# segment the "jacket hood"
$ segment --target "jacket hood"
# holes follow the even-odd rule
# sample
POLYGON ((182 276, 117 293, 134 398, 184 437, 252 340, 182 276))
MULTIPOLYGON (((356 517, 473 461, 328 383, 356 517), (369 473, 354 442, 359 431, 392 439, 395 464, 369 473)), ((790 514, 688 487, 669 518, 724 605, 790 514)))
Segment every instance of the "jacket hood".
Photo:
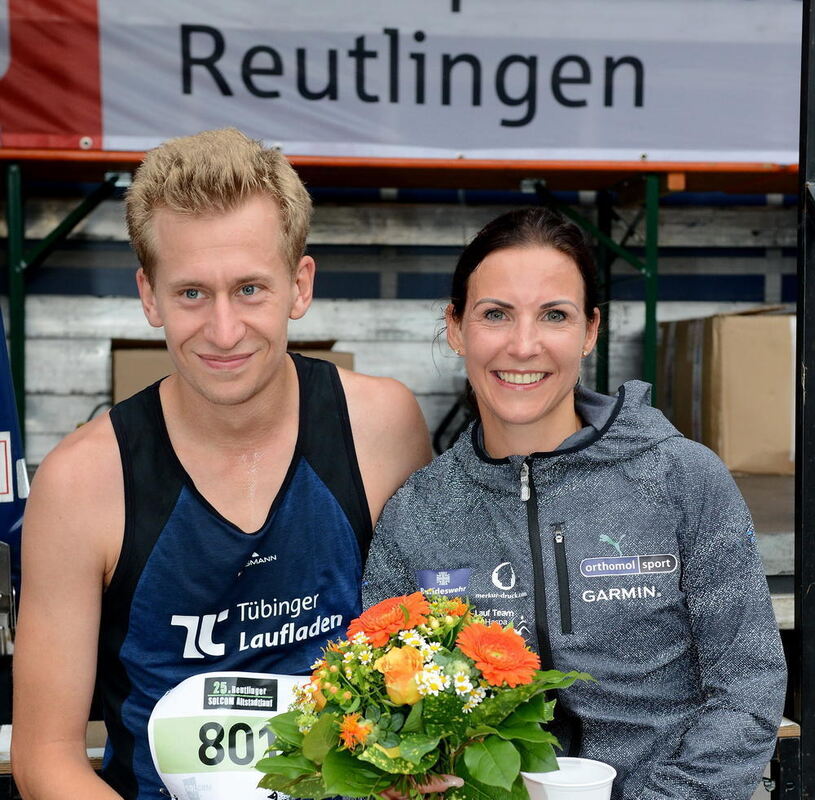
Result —
MULTIPOLYGON (((651 385, 644 382, 633 380, 623 384, 613 398, 578 385, 575 400, 577 410, 593 407, 592 417, 599 426, 578 444, 547 452, 535 452, 530 457, 534 466, 545 467, 556 463, 563 467, 570 463, 576 464, 620 462, 637 456, 657 446, 666 439, 683 436, 667 419, 662 412, 651 406, 651 385), (598 416, 603 420, 597 423, 598 416)), ((508 465, 512 468, 510 473, 513 477, 525 459, 521 454, 498 459, 491 458, 481 445, 480 422, 476 421, 461 436, 451 451, 451 457, 457 458, 470 477, 494 483, 503 470, 495 468, 508 465)))

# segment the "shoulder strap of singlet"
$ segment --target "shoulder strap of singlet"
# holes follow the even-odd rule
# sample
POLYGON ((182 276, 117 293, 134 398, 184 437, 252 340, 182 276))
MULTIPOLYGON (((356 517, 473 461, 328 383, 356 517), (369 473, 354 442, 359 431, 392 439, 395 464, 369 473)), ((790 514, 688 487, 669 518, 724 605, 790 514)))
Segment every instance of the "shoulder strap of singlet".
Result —
POLYGON ((292 354, 301 387, 300 431, 301 453, 335 497, 346 515, 355 532, 363 562, 366 558, 372 535, 371 517, 355 449, 345 394, 335 365, 323 360, 292 354))
POLYGON ((133 735, 121 722, 121 704, 130 692, 130 679, 119 656, 127 635, 133 597, 147 560, 176 503, 184 482, 177 460, 171 457, 161 423, 158 387, 156 383, 113 407, 110 414, 120 453, 124 480, 125 526, 120 556, 111 582, 103 596, 97 672, 105 677, 98 684, 107 722, 109 748, 117 755, 105 767, 102 777, 123 796, 136 797, 138 787, 132 765, 135 743, 133 735))
POLYGON ((120 451, 124 479, 125 527, 122 550, 117 568, 108 590, 108 594, 124 593, 130 596, 154 545, 176 503, 185 478, 168 446, 161 420, 159 386, 158 382, 111 408, 110 416, 120 451))

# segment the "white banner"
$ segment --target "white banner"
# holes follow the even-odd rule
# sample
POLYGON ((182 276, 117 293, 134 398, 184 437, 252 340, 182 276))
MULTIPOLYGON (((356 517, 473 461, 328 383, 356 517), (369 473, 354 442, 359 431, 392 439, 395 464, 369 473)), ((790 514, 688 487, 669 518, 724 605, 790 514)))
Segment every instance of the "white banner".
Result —
MULTIPOLYGON (((90 6, 87 0, 60 1, 65 16, 86 5, 81 30, 97 29, 98 64, 85 53, 85 70, 98 69, 95 88, 90 80, 84 97, 63 101, 62 120, 77 115, 76 134, 87 128, 84 146, 111 149, 142 150, 170 137, 231 124, 297 155, 592 160, 663 160, 796 163, 797 149, 802 4, 793 0, 410 0, 235 0, 225 3, 214 0, 106 0, 90 6), (92 113, 78 120, 82 103, 100 105, 97 133, 92 113)), ((70 92, 70 75, 57 82, 52 76, 40 91, 19 92, 19 113, 0 112, 3 143, 23 141, 34 126, 23 101, 42 103, 42 116, 58 117, 42 94, 70 92), (27 126, 16 139, 9 118, 27 126)), ((12 27, 10 76, 27 40, 13 38, 21 20, 0 16, 0 27, 12 27)), ((50 53, 32 39, 28 57, 49 60, 50 53)), ((8 59, 6 31, 0 30, 0 70, 8 59)), ((59 69, 72 70, 69 59, 59 69)))

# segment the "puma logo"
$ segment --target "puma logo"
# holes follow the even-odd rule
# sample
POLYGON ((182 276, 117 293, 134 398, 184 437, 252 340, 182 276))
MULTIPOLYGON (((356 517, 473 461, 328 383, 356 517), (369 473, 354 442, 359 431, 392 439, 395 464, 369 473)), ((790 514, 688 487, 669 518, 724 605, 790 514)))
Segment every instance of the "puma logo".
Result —
POLYGON ((607 535, 603 534, 599 536, 599 541, 610 545, 617 551, 618 555, 622 556, 623 555, 620 548, 621 541, 627 536, 624 533, 616 542, 607 535))

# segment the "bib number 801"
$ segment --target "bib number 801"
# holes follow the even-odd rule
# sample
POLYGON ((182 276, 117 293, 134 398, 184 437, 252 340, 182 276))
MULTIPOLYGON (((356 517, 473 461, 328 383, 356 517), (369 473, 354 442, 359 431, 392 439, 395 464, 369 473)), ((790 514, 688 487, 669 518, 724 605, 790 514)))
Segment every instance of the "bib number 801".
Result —
MULTIPOLYGON (((201 763, 207 766, 215 766, 219 764, 227 757, 233 764, 244 766, 253 763, 255 759, 255 736, 252 728, 248 723, 240 722, 232 724, 226 731, 220 723, 211 721, 202 725, 199 730, 199 736, 200 746, 198 750, 198 756, 201 763), (227 743, 226 749, 223 744, 226 737, 227 743)), ((273 740, 273 734, 266 726, 258 730, 258 738, 267 737, 267 748, 273 740)))

